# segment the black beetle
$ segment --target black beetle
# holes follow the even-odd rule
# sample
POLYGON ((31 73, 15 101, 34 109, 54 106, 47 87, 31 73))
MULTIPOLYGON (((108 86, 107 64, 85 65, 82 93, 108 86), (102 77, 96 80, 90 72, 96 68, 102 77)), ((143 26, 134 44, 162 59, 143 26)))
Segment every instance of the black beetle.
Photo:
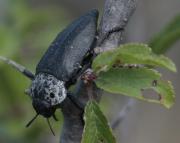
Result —
POLYGON ((30 87, 26 92, 32 99, 32 104, 37 114, 27 125, 27 128, 31 124, 38 115, 41 115, 48 119, 48 118, 52 116, 56 119, 54 114, 56 109, 59 104, 61 104, 66 97, 68 92, 68 88, 75 83, 78 77, 90 66, 93 55, 93 50, 96 40, 97 29, 98 11, 96 10, 92 10, 90 11, 73 22, 64 30, 59 34, 57 36, 41 59, 37 66, 35 75, 33 74, 22 66, 14 62, 3 57, 0 57, 0 59, 11 65, 28 77, 33 81, 30 87))
POLYGON ((98 10, 92 10, 78 19, 68 26, 65 30, 60 33, 52 43, 40 61, 36 68, 36 73, 29 90, 29 94, 32 98, 32 102, 33 106, 37 113, 42 115, 47 118, 51 117, 55 111, 54 107, 62 102, 66 98, 67 94, 67 89, 73 84, 74 84, 78 76, 83 71, 87 68, 91 58, 93 49, 93 45, 95 41, 97 22, 98 14, 98 10))

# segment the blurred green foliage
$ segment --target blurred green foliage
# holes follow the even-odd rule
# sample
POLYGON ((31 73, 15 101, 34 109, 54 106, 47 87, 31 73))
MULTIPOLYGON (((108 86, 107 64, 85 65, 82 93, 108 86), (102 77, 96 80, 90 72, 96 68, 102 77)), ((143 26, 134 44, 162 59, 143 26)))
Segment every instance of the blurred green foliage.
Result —
POLYGON ((158 53, 156 54, 161 54, 166 52, 166 51, 171 48, 170 47, 180 39, 180 15, 178 15, 171 21, 169 21, 171 22, 156 35, 151 39, 149 43, 150 47, 152 47, 153 52, 158 53))
MULTIPOLYGON (((48 47, 57 34, 64 28, 68 21, 68 19, 64 11, 60 6, 50 5, 45 5, 37 6, 36 3, 30 3, 25 0, 2 0, 1 5, 6 7, 3 12, 3 16, 0 16, 0 55, 1 55, 14 60, 20 63, 35 72, 35 67, 40 58, 48 47)), ((47 124, 43 118, 38 118, 36 122, 29 129, 25 129, 26 124, 35 114, 33 109, 31 105, 31 100, 25 95, 23 90, 29 87, 30 81, 19 73, 7 65, 0 63, 0 142, 3 143, 14 143, 29 142, 33 143, 38 142, 43 142, 44 134, 48 134, 47 138, 52 135, 47 126, 43 126, 47 124)), ((57 133, 59 133, 60 123, 62 119, 59 111, 58 116, 61 120, 57 123, 52 124, 57 133)), ((59 139, 59 136, 55 137, 59 139)))

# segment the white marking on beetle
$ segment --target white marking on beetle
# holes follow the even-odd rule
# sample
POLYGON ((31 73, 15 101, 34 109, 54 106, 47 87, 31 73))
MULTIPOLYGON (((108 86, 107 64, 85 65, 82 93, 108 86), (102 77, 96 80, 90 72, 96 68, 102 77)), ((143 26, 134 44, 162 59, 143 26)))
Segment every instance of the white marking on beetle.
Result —
POLYGON ((67 96, 67 92, 65 88, 64 82, 59 80, 55 77, 51 75, 43 73, 37 74, 31 85, 30 90, 30 96, 33 98, 37 98, 45 101, 49 103, 53 106, 54 105, 60 104, 66 97, 67 96))

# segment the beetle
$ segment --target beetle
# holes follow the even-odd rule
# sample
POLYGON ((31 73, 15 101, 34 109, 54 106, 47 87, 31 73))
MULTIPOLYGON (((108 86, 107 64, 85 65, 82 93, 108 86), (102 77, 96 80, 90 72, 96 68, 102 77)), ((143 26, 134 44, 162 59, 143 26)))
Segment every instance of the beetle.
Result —
POLYGON ((29 88, 26 92, 32 99, 32 105, 35 110, 37 114, 27 125, 27 127, 35 120, 38 115, 41 115, 48 119, 48 118, 52 117, 56 118, 54 114, 59 105, 64 101, 68 94, 68 90, 71 85, 75 84, 77 79, 86 69, 90 67, 93 55, 93 50, 95 46, 96 40, 97 29, 98 11, 93 9, 71 23, 68 27, 58 34, 54 41, 51 44, 37 65, 35 75, 22 66, 14 62, 3 57, 0 57, 0 59, 13 66, 14 67, 26 76, 32 80, 32 82, 29 88))

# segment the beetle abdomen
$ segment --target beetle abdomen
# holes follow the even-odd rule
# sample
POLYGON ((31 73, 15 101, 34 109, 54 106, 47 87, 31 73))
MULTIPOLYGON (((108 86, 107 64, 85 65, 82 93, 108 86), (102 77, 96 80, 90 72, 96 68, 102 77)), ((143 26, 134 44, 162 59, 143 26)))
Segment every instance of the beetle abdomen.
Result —
POLYGON ((81 65, 83 61, 84 58, 91 49, 96 35, 96 30, 97 24, 98 12, 97 10, 93 10, 76 20, 71 24, 63 31, 60 33, 52 43, 47 51, 40 61, 36 69, 36 74, 41 73, 47 73, 52 75, 61 80, 66 82, 70 80, 72 77, 74 75, 81 69, 83 65, 81 65))

